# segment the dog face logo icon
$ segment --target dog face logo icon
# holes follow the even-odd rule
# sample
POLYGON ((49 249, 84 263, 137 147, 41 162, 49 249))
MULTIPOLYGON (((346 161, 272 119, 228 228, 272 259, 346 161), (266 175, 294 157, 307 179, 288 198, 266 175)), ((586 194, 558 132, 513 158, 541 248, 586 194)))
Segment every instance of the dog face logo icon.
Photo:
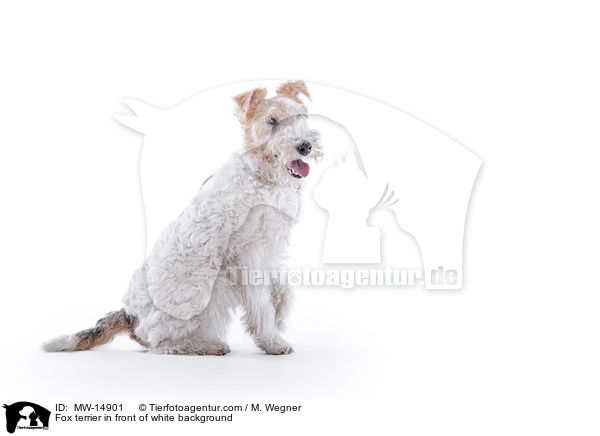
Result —
POLYGON ((10 405, 2 405, 6 410, 6 428, 9 433, 14 433, 16 429, 48 429, 51 412, 45 408, 34 403, 22 401, 23 402, 17 402, 10 405))

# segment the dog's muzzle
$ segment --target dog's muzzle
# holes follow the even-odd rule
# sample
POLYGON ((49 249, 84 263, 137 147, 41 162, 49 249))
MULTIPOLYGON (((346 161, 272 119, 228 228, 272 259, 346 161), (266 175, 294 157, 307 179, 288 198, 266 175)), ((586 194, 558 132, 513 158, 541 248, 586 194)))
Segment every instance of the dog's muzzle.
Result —
POLYGON ((306 141, 301 141, 296 147, 296 149, 300 155, 305 156, 306 156, 311 153, 312 147, 312 146, 310 142, 306 141))

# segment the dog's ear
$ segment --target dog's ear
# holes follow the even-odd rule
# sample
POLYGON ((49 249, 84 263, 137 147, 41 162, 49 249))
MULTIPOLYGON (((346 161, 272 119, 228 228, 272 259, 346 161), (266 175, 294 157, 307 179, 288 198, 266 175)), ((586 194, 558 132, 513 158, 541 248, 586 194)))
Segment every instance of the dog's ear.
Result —
POLYGON ((243 93, 234 97, 233 99, 237 104, 235 112, 241 122, 243 123, 251 119, 258 104, 260 102, 266 97, 268 91, 264 88, 257 88, 243 93))
POLYGON ((282 83, 276 92, 278 95, 282 95, 290 98, 301 104, 304 103, 299 99, 299 94, 302 94, 310 100, 312 99, 307 89, 305 82, 301 80, 296 81, 290 81, 282 83))

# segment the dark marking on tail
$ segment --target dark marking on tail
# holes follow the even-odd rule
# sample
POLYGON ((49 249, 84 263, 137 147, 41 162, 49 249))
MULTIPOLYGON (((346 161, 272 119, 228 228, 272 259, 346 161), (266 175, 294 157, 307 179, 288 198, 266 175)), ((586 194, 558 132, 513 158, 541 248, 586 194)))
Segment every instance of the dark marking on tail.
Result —
POLYGON ((136 336, 134 331, 138 323, 137 317, 127 314, 124 309, 111 312, 102 318, 98 320, 96 325, 92 328, 81 331, 75 334, 78 341, 74 347, 74 351, 87 350, 108 343, 118 334, 124 332, 128 332, 131 338, 143 346, 147 345, 136 336))

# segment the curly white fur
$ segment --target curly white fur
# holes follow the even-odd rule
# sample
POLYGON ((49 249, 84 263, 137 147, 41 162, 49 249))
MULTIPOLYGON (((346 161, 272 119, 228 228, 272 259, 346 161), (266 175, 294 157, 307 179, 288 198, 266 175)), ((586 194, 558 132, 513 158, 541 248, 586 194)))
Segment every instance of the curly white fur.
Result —
POLYGON ((265 89, 256 89, 235 97, 237 113, 243 128, 245 150, 232 155, 229 161, 207 180, 189 206, 164 231, 142 266, 134 273, 123 301, 125 312, 111 314, 99 322, 96 328, 78 334, 89 342, 77 345, 73 339, 50 342, 46 349, 52 351, 87 349, 111 339, 111 333, 105 329, 129 329, 135 339, 157 353, 222 355, 231 351, 224 341, 232 308, 242 307, 245 327, 260 348, 270 354, 288 354, 293 348, 280 336, 291 301, 291 289, 279 283, 261 286, 250 286, 243 283, 234 271, 275 269, 283 267, 291 228, 296 219, 302 180, 296 172, 291 170, 294 161, 317 160, 321 155, 318 133, 309 129, 306 122, 306 108, 298 98, 299 94, 309 95, 303 82, 287 82, 279 88, 277 96, 267 99, 265 89), (313 147, 307 156, 299 152, 298 144, 305 141, 313 147))

